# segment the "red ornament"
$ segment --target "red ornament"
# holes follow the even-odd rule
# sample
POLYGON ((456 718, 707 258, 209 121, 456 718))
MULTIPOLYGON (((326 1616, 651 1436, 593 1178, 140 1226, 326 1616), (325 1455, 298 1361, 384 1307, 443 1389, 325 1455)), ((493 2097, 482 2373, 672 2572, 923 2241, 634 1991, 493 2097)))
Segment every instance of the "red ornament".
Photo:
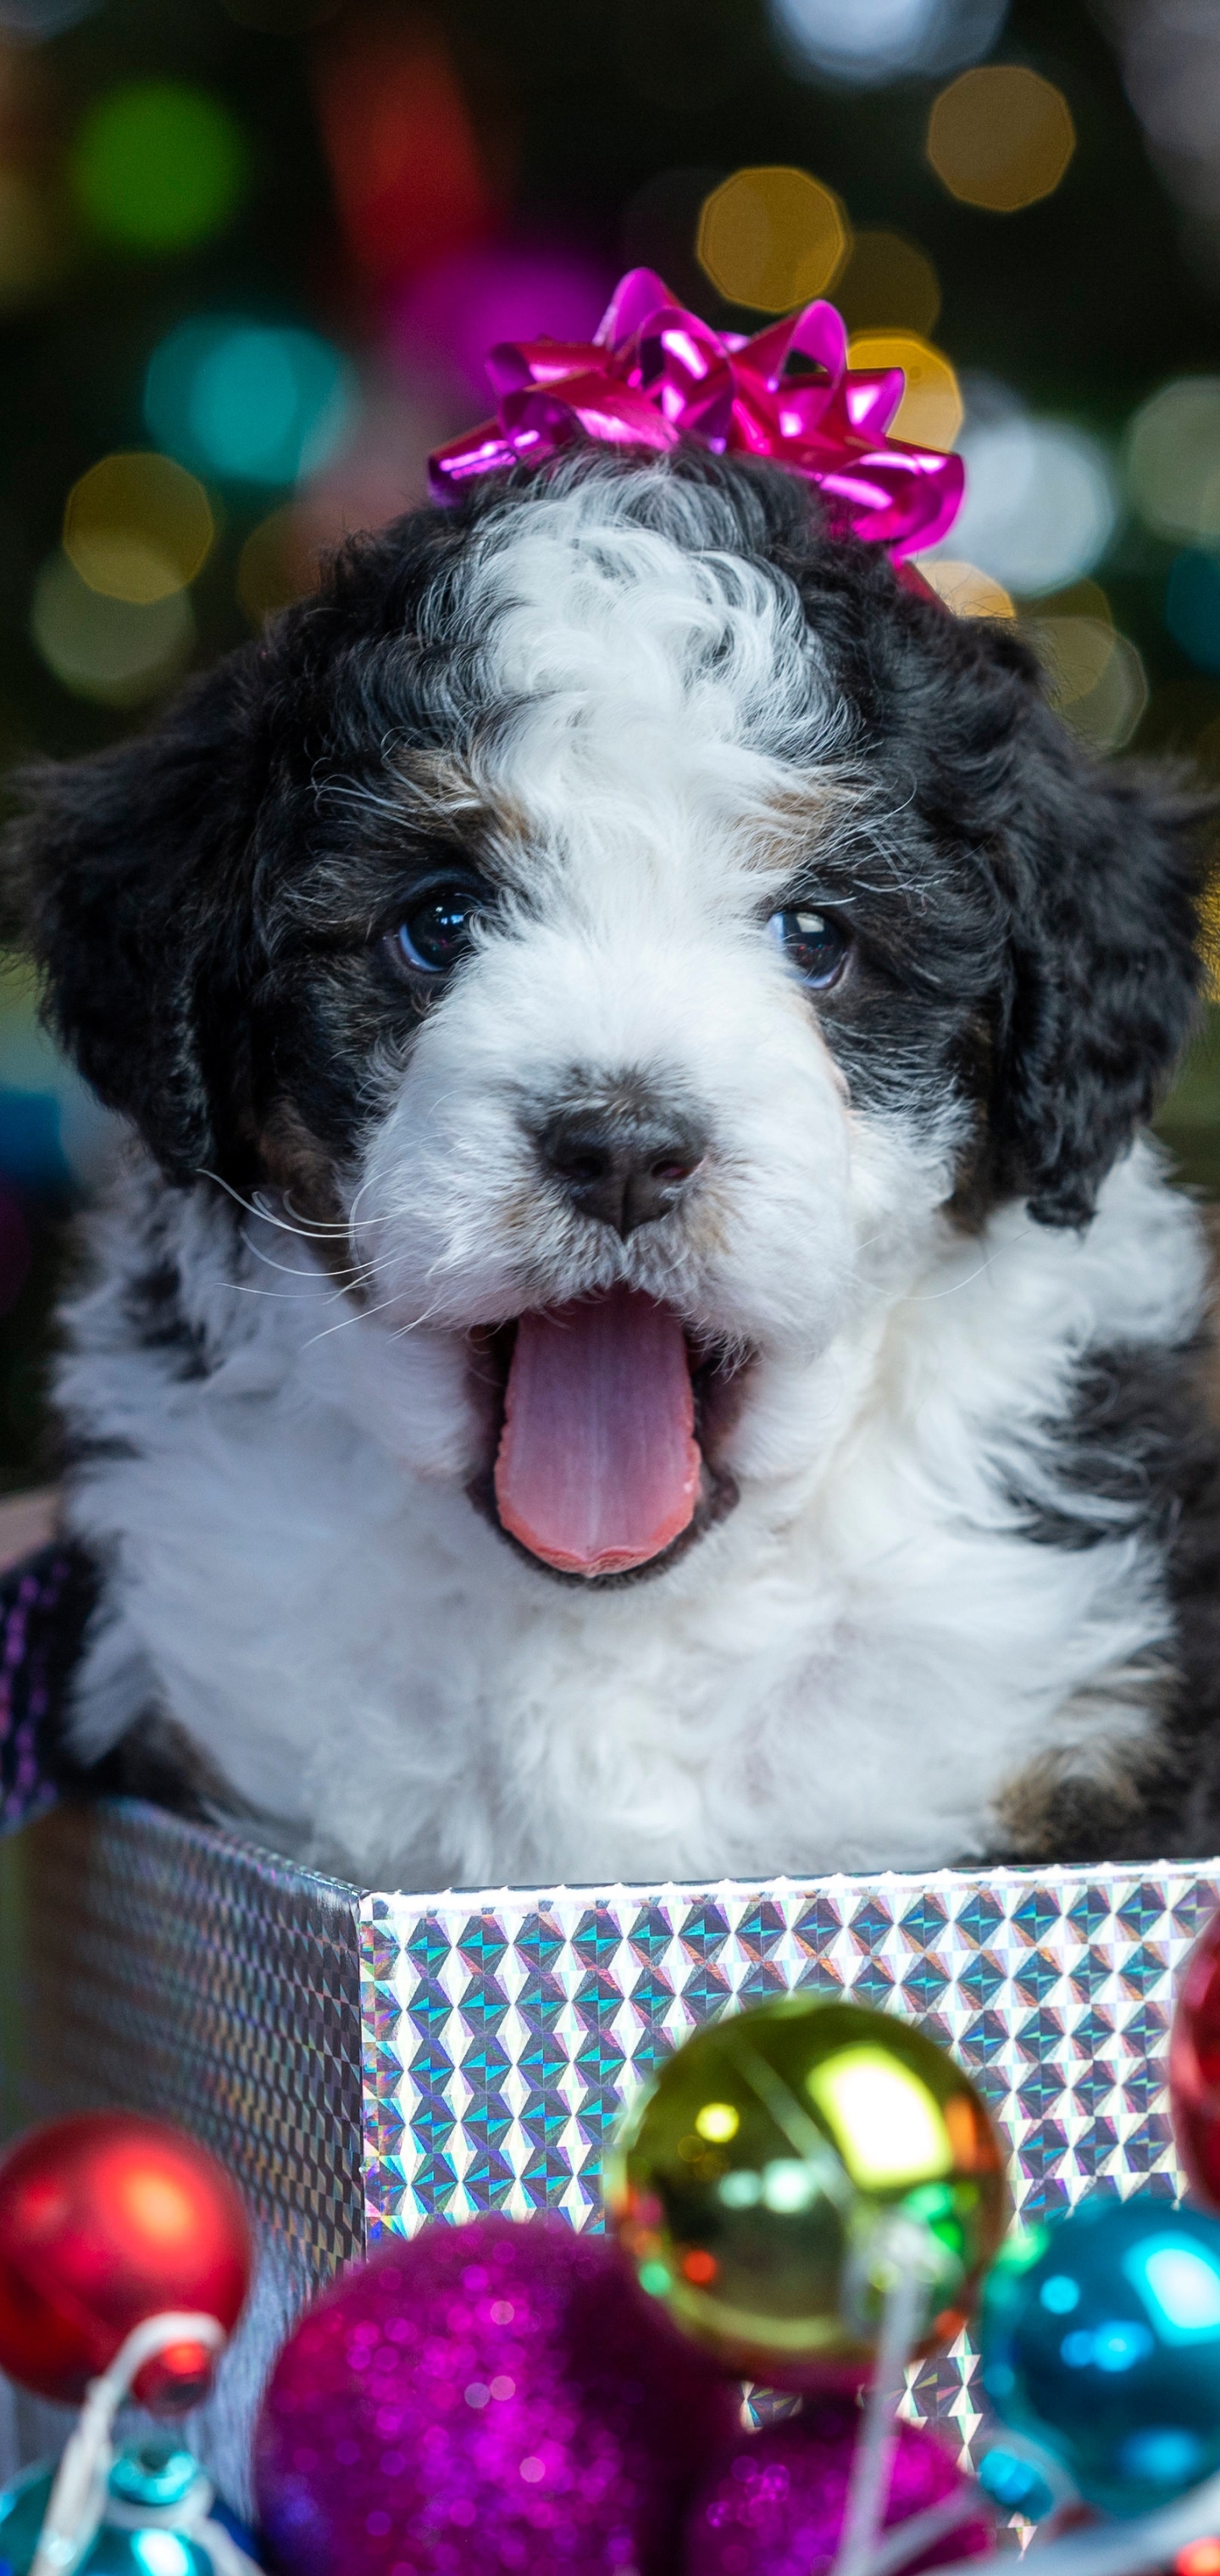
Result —
POLYGON ((1187 1961, 1180 1984, 1170 2038, 1169 2067, 1170 2106, 1177 2150, 1193 2193, 1206 2208, 1220 2213, 1220 1915, 1218 1911, 1205 1927, 1187 1961))
MULTIPOLYGON (((79 2402, 89 2381, 106 2369, 130 2331, 148 2317, 174 2310, 215 2316, 227 2333, 237 2320, 249 2285, 252 2251, 245 2210, 235 2184, 213 2156, 178 2129, 156 2120, 118 2112, 83 2114, 28 2131, 0 2162, 0 2368, 23 2387, 48 2398, 79 2402)), ((200 2342, 185 2342, 158 2353, 136 2376, 133 2393, 148 2407, 176 2410, 195 2404, 209 2382, 214 2358, 200 2342)))

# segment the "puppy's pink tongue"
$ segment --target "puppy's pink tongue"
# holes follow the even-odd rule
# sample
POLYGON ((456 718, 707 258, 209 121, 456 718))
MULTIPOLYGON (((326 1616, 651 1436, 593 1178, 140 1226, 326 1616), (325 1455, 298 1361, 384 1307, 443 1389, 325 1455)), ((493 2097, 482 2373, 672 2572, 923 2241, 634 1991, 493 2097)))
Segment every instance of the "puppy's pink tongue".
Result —
POLYGON ((520 1317, 507 1387, 505 1420, 495 1467, 495 1492, 501 1524, 542 1560, 560 1570, 591 1575, 632 1568, 653 1558, 686 1528, 694 1512, 701 1463, 693 1432, 693 1397, 683 1329, 678 1316, 640 1292, 622 1286, 600 1297, 520 1317))

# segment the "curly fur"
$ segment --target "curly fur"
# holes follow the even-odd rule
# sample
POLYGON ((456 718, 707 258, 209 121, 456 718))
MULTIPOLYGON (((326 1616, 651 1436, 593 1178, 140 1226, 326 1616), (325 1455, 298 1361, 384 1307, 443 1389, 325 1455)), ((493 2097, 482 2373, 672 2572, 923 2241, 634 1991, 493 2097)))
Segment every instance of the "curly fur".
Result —
POLYGON ((83 1757, 181 1728, 198 1749, 202 1796, 315 1859, 411 1884, 930 1864, 989 1853, 1175 1849, 1215 1841, 1218 1456, 1188 1393, 1207 1275, 1198 1221, 1139 1137, 1193 1022, 1200 812, 1170 784, 1088 761, 1043 704, 1033 662, 1012 630, 958 622, 902 586, 879 551, 827 535, 802 487, 766 467, 583 457, 352 542, 315 597, 190 688, 148 737, 30 780, 9 877, 65 1044, 141 1140, 92 1232, 92 1276, 71 1307, 60 1393, 73 1445, 69 1522, 103 1571, 73 1722, 83 1757), (709 1373, 701 1435, 726 1508, 682 1558, 620 1588, 558 1583, 479 1516, 496 1422, 496 1338, 518 1315, 622 1282, 675 1306, 709 1373), (681 1204, 627 1239, 572 1207, 539 1159, 538 1134, 557 1108, 629 1089, 698 1120, 709 1150, 681 1204), (386 941, 420 883, 452 863, 490 889, 474 948, 441 990, 411 994, 386 966, 386 941), (852 935, 843 982, 811 996, 765 933, 769 913, 814 902, 852 935))

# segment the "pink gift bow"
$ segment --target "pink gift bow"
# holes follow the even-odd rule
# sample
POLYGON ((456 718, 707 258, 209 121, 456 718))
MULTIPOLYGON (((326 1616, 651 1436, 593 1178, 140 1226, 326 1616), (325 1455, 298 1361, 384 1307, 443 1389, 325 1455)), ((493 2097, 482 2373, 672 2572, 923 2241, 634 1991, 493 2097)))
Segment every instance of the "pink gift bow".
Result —
POLYGON ((770 459, 814 484, 828 500, 832 524, 887 547, 895 559, 935 543, 949 530, 964 496, 964 467, 960 457, 885 437, 904 390, 903 370, 848 372, 846 327, 833 305, 818 300, 751 337, 718 333, 674 301, 659 275, 640 267, 622 277, 592 343, 499 343, 488 355, 487 370, 498 399, 498 416, 437 449, 428 460, 434 496, 452 500, 471 479, 514 464, 545 461, 583 435, 601 443, 671 450, 687 438, 711 451, 770 459))

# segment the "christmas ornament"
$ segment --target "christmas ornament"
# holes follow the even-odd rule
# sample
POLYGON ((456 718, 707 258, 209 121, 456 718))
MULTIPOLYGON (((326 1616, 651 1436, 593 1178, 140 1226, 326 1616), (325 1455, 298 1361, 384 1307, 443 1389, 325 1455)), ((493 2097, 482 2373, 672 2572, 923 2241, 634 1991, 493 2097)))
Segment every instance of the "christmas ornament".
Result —
POLYGON ((953 2060, 915 2028, 862 2006, 792 1997, 774 2000, 695 2033, 630 2105, 610 2154, 605 2183, 607 2211, 646 2291, 681 2329, 730 2369, 780 2387, 857 2386, 869 2370, 888 2290, 910 2294, 908 2348, 931 2349, 958 2331, 1006 2226, 1008 2205, 1001 2150, 985 2105, 953 2060))
POLYGON ((261 2518, 276 2564, 291 2576, 362 2576, 410 2568, 415 2576, 562 2576, 668 2576, 694 2478, 737 2427, 734 2393, 692 2352, 674 2351, 642 2307, 612 2245, 554 2223, 485 2217, 459 2227, 434 2222, 409 2242, 393 2242, 323 2295, 297 2327, 276 2364, 255 2440, 255 2478, 261 2518))
MULTIPOLYGON (((78 2401, 94 2377, 108 2368, 133 2327, 164 2311, 199 2311, 227 2334, 243 2306, 250 2277, 251 2241, 241 2198, 227 2173, 207 2151, 169 2124, 124 2112, 98 2112, 69 2118, 26 2132, 0 2161, 0 2368, 23 2387, 48 2398, 78 2401)), ((133 2393, 154 2410, 195 2405, 211 2377, 215 2347, 187 2335, 142 2357, 133 2393)))
POLYGON ((1169 2096, 1176 2148, 1193 2193, 1210 2209, 1220 2209, 1220 1915, 1217 1911, 1205 1927, 1189 1957, 1181 1978, 1170 2038, 1169 2059, 1169 2096))
POLYGON ((986 2286, 981 2317, 981 2372, 986 2391, 1000 2417, 1063 2463, 1086 2501, 1122 2518, 1149 2512, 1197 2487, 1220 2468, 1220 2220, 1140 2194, 1126 2201, 1092 2197, 1070 2214, 1013 2241, 997 2261, 986 2286))
MULTIPOLYGON (((688 2519, 682 2576, 819 2576, 836 2562, 842 2541, 851 2467, 860 2425, 859 2407, 843 2399, 807 2398, 798 2418, 738 2439, 701 2491, 688 2519)), ((991 2540, 991 2519, 975 2488, 932 2434, 904 2423, 896 2429, 881 2523, 893 2545, 907 2544, 891 2563, 903 2571, 943 2564, 986 2550, 991 2540)))
MULTIPOLYGON (((246 2576, 257 2563, 252 2538, 216 2501, 212 2484, 191 2454, 168 2437, 154 2437, 120 2451, 110 2468, 96 2532, 74 2564, 79 2576, 246 2576)), ((45 2467, 28 2471, 0 2496, 0 2559, 13 2576, 27 2576, 35 2558, 55 2472, 45 2467)))
POLYGON ((430 477, 435 498, 450 499, 483 474, 552 457, 582 438, 605 444, 668 451, 690 442, 714 451, 769 459, 816 486, 833 525, 888 547, 896 559, 937 542, 951 527, 964 495, 964 468, 958 456, 911 445, 887 435, 905 387, 901 368, 849 372, 846 328, 833 306, 818 300, 749 338, 717 331, 677 303, 659 275, 640 267, 621 278, 593 342, 573 344, 547 339, 493 347, 485 365, 498 401, 498 415, 432 454, 430 477))
POLYGON ((1034 2523, 1047 2519, 1059 2503, 1076 2501, 1074 2488, 1062 2470, 1062 2465, 1037 2445, 1022 2442, 1012 2435, 1003 2443, 991 2443, 977 2464, 977 2478, 984 2492, 1005 2514, 1020 2514, 1034 2523))
MULTIPOLYGON (((207 2554, 196 2567, 187 2542, 157 2519, 162 2508, 136 2492, 142 2472, 133 2455, 116 2463, 111 2437, 117 2409, 133 2393, 147 2406, 174 2411, 198 2402, 245 2299, 251 2264, 250 2236, 240 2196, 216 2159, 169 2125, 126 2113, 80 2115, 27 2132, 0 2163, 0 2364, 17 2383, 52 2398, 84 2397, 80 2414, 55 2472, 38 2473, 0 2499, 0 2516, 10 2524, 8 2555, 12 2563, 32 2536, 31 2576, 69 2576, 99 2549, 108 2576, 118 2576, 120 2561, 106 2535, 109 2524, 132 2513, 130 2529, 161 2530, 160 2565, 136 2548, 146 2576, 206 2576, 207 2554)), ((208 2548, 218 2576, 248 2565, 222 2531, 208 2548)))

